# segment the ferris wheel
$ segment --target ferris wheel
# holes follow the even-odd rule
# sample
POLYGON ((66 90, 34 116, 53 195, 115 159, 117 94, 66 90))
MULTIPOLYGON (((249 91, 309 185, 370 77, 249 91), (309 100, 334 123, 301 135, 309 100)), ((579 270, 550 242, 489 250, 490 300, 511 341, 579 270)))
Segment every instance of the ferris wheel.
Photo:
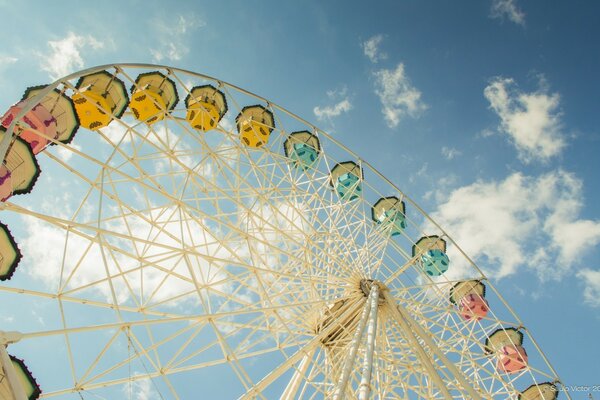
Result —
POLYGON ((166 66, 138 64, 104 65, 75 73, 50 84, 26 89, 22 98, 2 116, 0 183, 0 315, 0 399, 136 399, 141 398, 174 399, 210 398, 267 399, 556 399, 563 384, 520 319, 472 261, 422 209, 371 166, 320 129, 266 99, 209 76, 166 66))

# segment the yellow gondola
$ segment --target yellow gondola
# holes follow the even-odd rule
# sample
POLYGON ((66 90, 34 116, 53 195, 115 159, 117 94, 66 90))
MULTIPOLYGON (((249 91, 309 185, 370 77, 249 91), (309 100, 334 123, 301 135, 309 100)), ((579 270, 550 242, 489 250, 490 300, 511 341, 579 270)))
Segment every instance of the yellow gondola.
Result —
POLYGON ((166 113, 171 112, 179 100, 176 88, 175 82, 160 72, 155 71, 138 75, 134 84, 131 88, 132 95, 129 106, 136 119, 147 124, 152 124, 163 119, 166 113))
POLYGON ((261 147, 268 142, 270 134, 275 127, 274 118, 272 112, 260 105, 245 106, 236 118, 237 129, 243 143, 250 147, 256 148, 261 147))
POLYGON ((72 97, 81 125, 86 128, 93 130, 108 126, 113 118, 120 118, 124 112, 128 102, 128 96, 123 82, 119 79, 106 71, 102 71, 81 77, 76 86, 78 90, 72 97))
POLYGON ((195 86, 186 98, 185 103, 187 111, 186 115, 186 119, 193 128, 204 132, 215 128, 226 113, 228 109, 226 99, 224 94, 211 85, 195 86))

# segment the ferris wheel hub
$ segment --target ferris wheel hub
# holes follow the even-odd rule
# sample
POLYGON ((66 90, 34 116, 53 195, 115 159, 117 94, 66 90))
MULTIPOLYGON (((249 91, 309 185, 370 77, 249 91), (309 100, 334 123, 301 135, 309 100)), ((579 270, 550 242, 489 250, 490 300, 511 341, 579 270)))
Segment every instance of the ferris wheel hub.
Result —
POLYGON ((371 279, 360 279, 360 290, 363 294, 365 298, 368 298, 373 284, 377 285, 379 289, 378 300, 379 305, 384 304, 385 300, 383 292, 388 289, 383 282, 377 280, 371 279))
POLYGON ((331 347, 342 347, 348 345, 359 322, 364 302, 367 300, 374 284, 379 288, 378 297, 378 306, 382 306, 385 302, 384 292, 388 289, 382 282, 377 280, 364 278, 360 280, 358 290, 352 292, 351 297, 339 299, 324 308, 321 312, 320 317, 315 328, 315 333, 319 333, 325 330, 329 332, 321 341, 324 346, 331 347))

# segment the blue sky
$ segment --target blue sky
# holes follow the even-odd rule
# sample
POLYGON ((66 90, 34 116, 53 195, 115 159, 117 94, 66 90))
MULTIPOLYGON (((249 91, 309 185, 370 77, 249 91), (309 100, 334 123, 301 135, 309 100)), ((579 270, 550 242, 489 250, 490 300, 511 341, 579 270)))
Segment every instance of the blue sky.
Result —
POLYGON ((350 1, 265 2, 180 2, 169 6, 157 1, 105 2, 103 7, 69 2, 0 1, 4 33, 0 39, 0 106, 5 109, 20 98, 25 87, 44 83, 84 67, 117 62, 154 62, 184 68, 214 76, 263 96, 314 123, 359 154, 428 211, 481 266, 529 328, 567 385, 599 385, 600 353, 596 335, 600 328, 600 188, 598 179, 600 140, 598 111, 600 104, 600 36, 597 21, 600 5, 591 1, 579 3, 512 0, 449 2, 419 1, 383 1, 376 4, 350 1))

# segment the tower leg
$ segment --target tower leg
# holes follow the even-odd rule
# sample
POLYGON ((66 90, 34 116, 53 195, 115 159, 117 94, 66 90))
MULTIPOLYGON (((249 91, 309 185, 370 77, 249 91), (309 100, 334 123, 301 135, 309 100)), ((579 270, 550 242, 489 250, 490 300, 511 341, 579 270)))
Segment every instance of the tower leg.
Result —
POLYGON ((353 367, 356 356, 370 312, 372 304, 371 300, 375 294, 371 288, 368 299, 366 300, 362 311, 361 318, 352 339, 350 346, 350 351, 345 360, 344 361, 344 367, 340 376, 339 381, 333 396, 333 400, 343 400, 345 396, 345 392, 348 380, 353 367))
POLYGON ((315 352, 315 348, 308 353, 304 356, 297 370, 295 371, 293 376, 281 397, 281 400, 292 400, 294 399, 302 381, 305 376, 315 352))
POLYGON ((370 298, 371 306, 367 333, 366 352, 363 365, 361 381, 359 386, 358 399, 361 400, 367 400, 369 397, 371 389, 371 379, 373 363, 373 359, 375 344, 377 328, 378 303, 379 299, 379 289, 377 284, 373 283, 371 287, 370 298))

